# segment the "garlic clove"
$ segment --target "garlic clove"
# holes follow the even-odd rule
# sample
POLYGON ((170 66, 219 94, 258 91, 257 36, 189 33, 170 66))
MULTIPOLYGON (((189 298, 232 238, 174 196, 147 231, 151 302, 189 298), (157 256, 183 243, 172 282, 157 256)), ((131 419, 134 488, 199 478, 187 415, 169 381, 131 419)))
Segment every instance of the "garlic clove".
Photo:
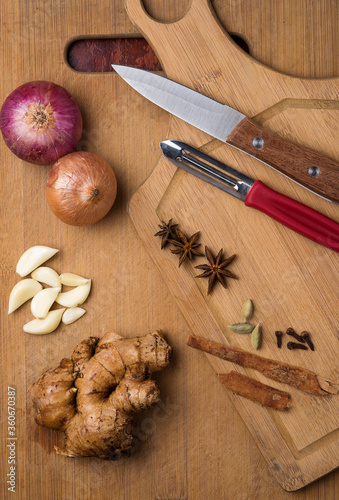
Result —
POLYGON ((91 287, 91 280, 88 280, 88 283, 78 286, 74 289, 67 292, 59 293, 56 299, 57 303, 65 307, 75 307, 83 303, 87 298, 89 294, 91 287))
POLYGON ((42 285, 35 280, 29 278, 20 281, 14 286, 10 294, 9 300, 9 304, 8 315, 17 309, 28 300, 35 296, 38 292, 42 290, 42 285))
POLYGON ((46 246, 36 245, 26 250, 20 258, 17 264, 16 268, 16 272, 22 277, 26 276, 43 263, 49 259, 60 250, 52 248, 46 246))
POLYGON ((59 288, 59 292, 61 289, 61 285, 58 273, 53 269, 49 267, 45 267, 41 266, 36 269, 31 273, 31 277, 36 280, 43 283, 48 285, 54 288, 59 288))
POLYGON ((65 310, 64 308, 60 309, 54 310, 48 313, 45 319, 35 319, 31 321, 23 326, 23 330, 27 333, 36 334, 47 334, 53 332, 57 328, 60 323, 63 314, 65 310))
POLYGON ((56 298, 60 292, 60 288, 45 288, 36 294, 33 298, 31 302, 31 311, 35 318, 42 319, 46 318, 49 311, 56 298))
POLYGON ((60 275, 59 280, 60 278, 60 283, 67 286, 77 286, 82 285, 88 283, 89 279, 87 279, 73 273, 64 273, 60 275))
POLYGON ((86 312, 83 308, 77 307, 72 307, 67 309, 66 309, 62 317, 62 322, 67 325, 68 325, 74 322, 84 315, 86 312))

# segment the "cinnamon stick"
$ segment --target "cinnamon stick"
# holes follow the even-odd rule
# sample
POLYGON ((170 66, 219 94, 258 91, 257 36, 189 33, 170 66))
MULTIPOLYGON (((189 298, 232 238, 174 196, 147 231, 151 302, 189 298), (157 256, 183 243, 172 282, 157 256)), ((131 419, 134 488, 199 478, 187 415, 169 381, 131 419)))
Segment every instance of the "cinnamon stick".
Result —
POLYGON ((270 407, 276 410, 285 411, 291 407, 290 396, 287 392, 281 391, 232 370, 230 373, 224 374, 217 374, 221 382, 234 393, 251 400, 264 406, 270 407))
POLYGON ((285 383, 305 392, 318 395, 324 395, 329 394, 320 387, 316 374, 306 369, 278 361, 273 360, 266 358, 244 351, 198 337, 190 335, 188 339, 187 345, 194 348, 198 349, 225 360, 232 362, 243 367, 255 369, 268 378, 283 383, 285 383))

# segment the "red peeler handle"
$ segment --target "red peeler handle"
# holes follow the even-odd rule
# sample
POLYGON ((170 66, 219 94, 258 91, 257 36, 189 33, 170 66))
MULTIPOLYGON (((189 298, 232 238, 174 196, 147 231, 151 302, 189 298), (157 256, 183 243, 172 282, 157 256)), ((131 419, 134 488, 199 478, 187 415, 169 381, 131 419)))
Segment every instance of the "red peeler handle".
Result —
POLYGON ((260 210, 279 222, 302 235, 316 242, 339 253, 339 224, 331 219, 303 204, 271 189, 260 181, 256 181, 251 188, 245 200, 245 205, 260 210))

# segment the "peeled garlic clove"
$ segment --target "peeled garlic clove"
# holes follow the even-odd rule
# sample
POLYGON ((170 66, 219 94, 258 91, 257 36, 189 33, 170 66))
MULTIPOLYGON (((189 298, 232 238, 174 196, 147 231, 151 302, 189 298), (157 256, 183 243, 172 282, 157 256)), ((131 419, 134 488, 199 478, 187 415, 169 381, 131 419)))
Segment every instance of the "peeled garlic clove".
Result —
POLYGON ((60 323, 63 314, 66 308, 54 310, 48 313, 45 319, 35 319, 24 325, 23 329, 26 333, 37 334, 47 334, 53 332, 57 328, 60 323))
POLYGON ((18 262, 16 268, 16 272, 22 277, 26 276, 43 263, 49 259, 58 252, 58 249, 51 248, 46 246, 37 245, 30 248, 23 253, 18 262))
POLYGON ((38 292, 42 290, 42 285, 35 280, 28 278, 30 279, 25 279, 18 282, 13 288, 10 294, 9 300, 9 304, 8 315, 17 309, 24 303, 28 300, 35 296, 38 292))
POLYGON ((73 273, 64 273, 60 275, 59 279, 61 284, 68 286, 77 286, 86 284, 89 280, 73 273))
POLYGON ((45 288, 36 294, 33 298, 31 302, 31 311, 34 316, 39 319, 45 319, 50 309, 56 298, 60 292, 60 288, 45 288))
POLYGON ((67 325, 68 325, 74 322, 84 315, 86 312, 83 308, 77 307, 72 307, 67 309, 66 309, 62 317, 62 322, 67 325))
POLYGON ((56 299, 57 303, 65 307, 75 307, 83 303, 87 298, 89 294, 91 287, 91 280, 88 280, 88 283, 78 286, 74 289, 67 292, 59 293, 56 299))
POLYGON ((45 267, 41 266, 36 269, 31 273, 31 277, 36 280, 43 283, 48 285, 54 288, 59 288, 59 292, 61 289, 61 285, 58 273, 56 271, 49 267, 45 267))

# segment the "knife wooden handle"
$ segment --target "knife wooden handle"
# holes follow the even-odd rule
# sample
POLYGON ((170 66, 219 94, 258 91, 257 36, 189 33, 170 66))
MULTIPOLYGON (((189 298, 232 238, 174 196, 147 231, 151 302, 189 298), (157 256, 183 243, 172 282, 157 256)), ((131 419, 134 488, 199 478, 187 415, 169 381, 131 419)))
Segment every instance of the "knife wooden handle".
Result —
POLYGON ((298 233, 320 244, 339 253, 339 223, 301 203, 271 189, 260 181, 256 181, 251 188, 245 200, 245 205, 259 210, 265 213, 274 219, 298 233))
POLYGON ((291 142, 271 133, 250 119, 246 117, 236 126, 226 140, 227 143, 238 148, 255 157, 309 189, 322 196, 336 203, 339 203, 339 164, 317 152, 302 146, 297 145, 291 142))

